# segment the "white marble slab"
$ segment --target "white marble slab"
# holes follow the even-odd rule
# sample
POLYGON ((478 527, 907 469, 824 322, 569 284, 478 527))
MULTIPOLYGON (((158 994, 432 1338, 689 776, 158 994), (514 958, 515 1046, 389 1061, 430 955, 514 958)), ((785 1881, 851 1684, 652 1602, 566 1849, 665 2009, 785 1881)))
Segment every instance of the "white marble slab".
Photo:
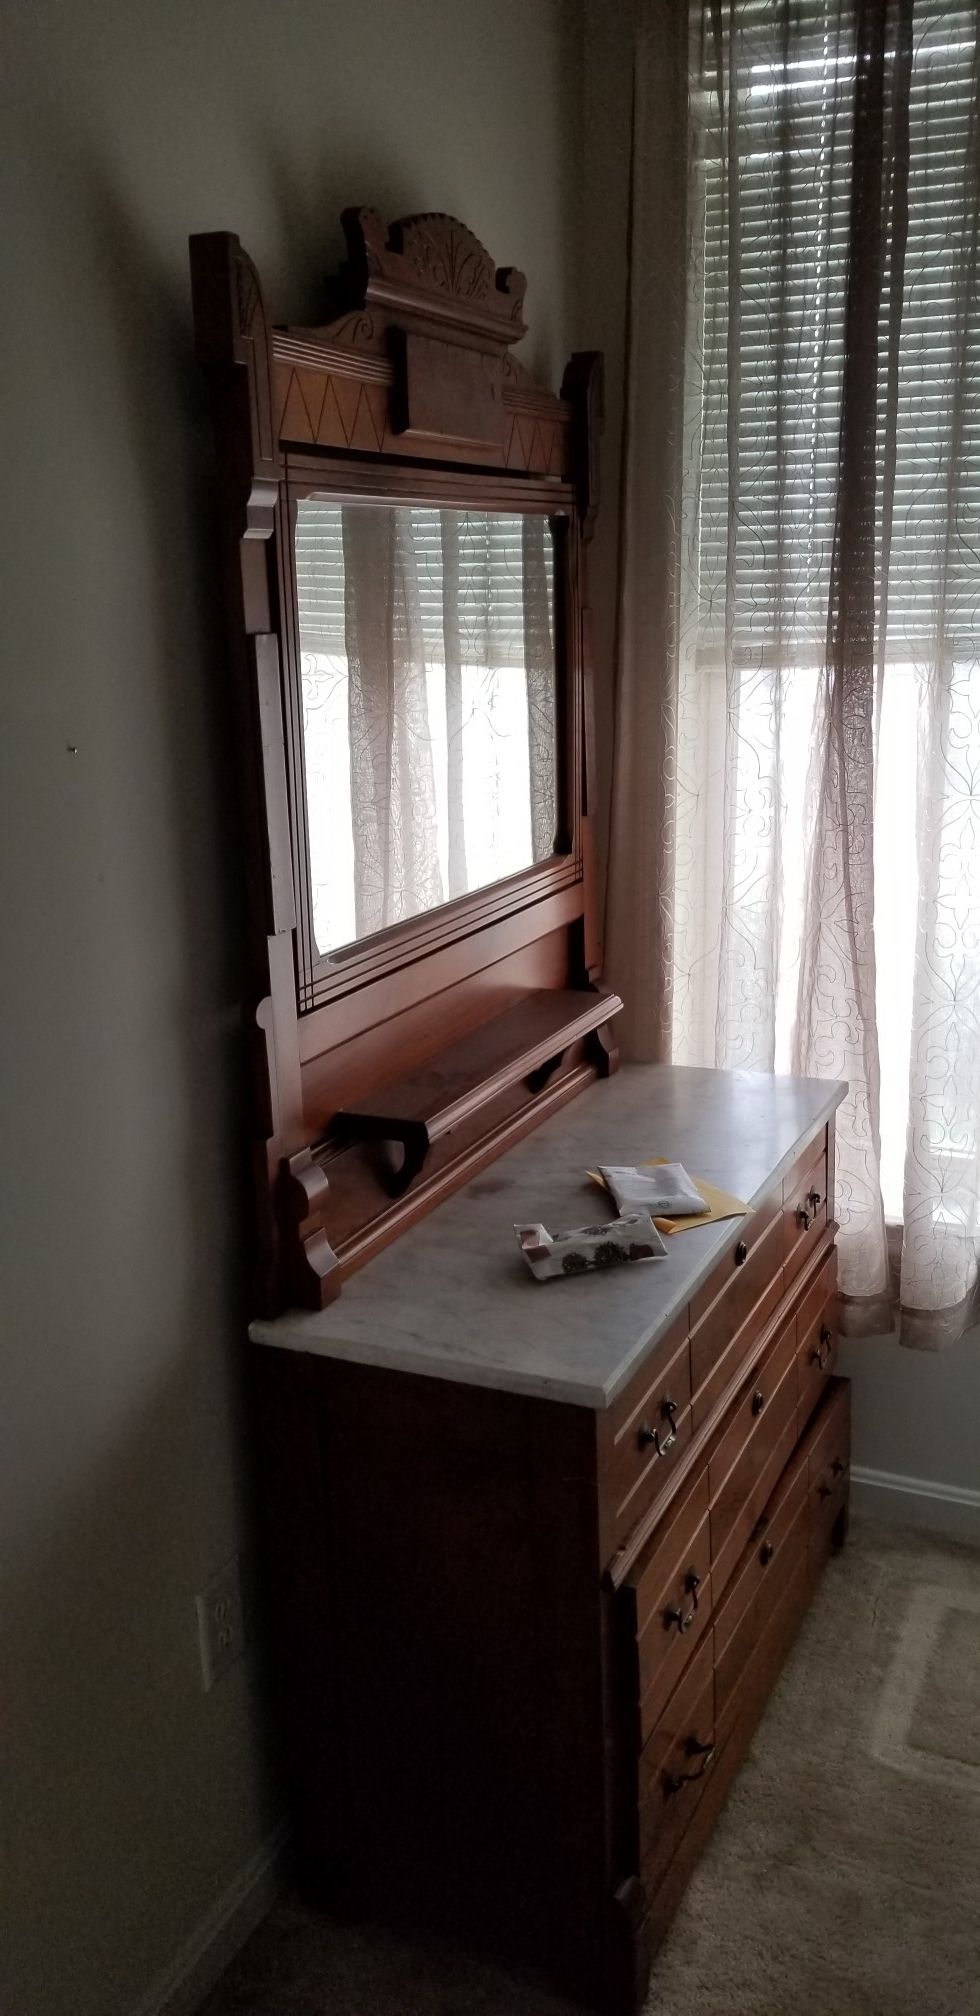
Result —
POLYGON ((535 1283, 518 1249, 513 1223, 540 1219, 553 1231, 598 1222, 616 1210, 585 1174, 600 1162, 633 1163, 658 1156, 681 1161, 691 1173, 753 1202, 761 1200, 844 1097, 845 1086, 818 1080, 668 1066, 624 1066, 611 1080, 599 1081, 453 1196, 345 1283, 337 1300, 321 1312, 295 1312, 251 1325, 250 1336, 263 1344, 604 1408, 616 1397, 650 1347, 717 1261, 740 1237, 739 1219, 673 1235, 664 1259, 545 1283, 535 1283))

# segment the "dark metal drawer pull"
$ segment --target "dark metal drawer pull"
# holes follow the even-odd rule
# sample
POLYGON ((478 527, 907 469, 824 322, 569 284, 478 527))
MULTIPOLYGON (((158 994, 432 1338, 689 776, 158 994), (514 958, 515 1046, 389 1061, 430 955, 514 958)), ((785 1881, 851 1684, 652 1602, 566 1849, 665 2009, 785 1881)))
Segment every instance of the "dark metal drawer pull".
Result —
POLYGON ((637 1445, 641 1451, 653 1445, 657 1456, 663 1456, 673 1445, 677 1438, 676 1420, 677 1406, 670 1398, 666 1398, 661 1405, 661 1414, 664 1420, 670 1422, 670 1432, 661 1439, 661 1432, 659 1428, 653 1428, 645 1421, 640 1427, 637 1433, 637 1445))
MULTIPOLYGON (((831 1477, 836 1478, 841 1476, 846 1468, 845 1460, 839 1456, 831 1460, 831 1477)), ((833 1486, 825 1477, 818 1486, 818 1494, 821 1499, 825 1499, 832 1494, 833 1486)))
POLYGON ((832 1331, 826 1325, 821 1328, 819 1335, 819 1346, 811 1350, 809 1362, 818 1364, 821 1370, 826 1369, 832 1355, 833 1337, 832 1331))
POLYGON ((685 1616, 678 1605, 669 1605, 664 1612, 665 1629, 676 1623, 679 1633, 686 1633, 694 1623, 698 1608, 698 1593, 701 1579, 695 1570, 690 1570, 685 1578, 684 1586, 686 1591, 693 1596, 691 1611, 685 1616))
POLYGON ((761 1565, 766 1566, 770 1563, 774 1555, 775 1550, 774 1545, 771 1541, 766 1541, 761 1548, 759 1554, 759 1558, 761 1565))
POLYGON ((811 1213, 802 1205, 796 1208, 796 1218, 798 1223, 804 1231, 809 1230, 811 1223, 811 1213))
POLYGON ((744 1241, 740 1241, 735 1248, 734 1257, 735 1264, 738 1266, 744 1265, 748 1257, 748 1246, 744 1241))
POLYGON ((807 1201, 815 1214, 823 1200, 820 1192, 815 1188, 808 1193, 807 1201))
POLYGON ((766 1396, 760 1388, 753 1393, 751 1405, 751 1412, 753 1416, 757 1416, 761 1414, 766 1403, 766 1396))
POLYGON ((669 1794, 677 1793, 684 1784, 696 1782, 704 1776, 709 1767, 714 1754, 715 1747, 714 1743, 702 1744, 693 1735, 688 1738, 685 1746, 686 1754, 692 1757, 699 1756, 702 1760, 697 1770, 683 1774, 669 1773, 665 1774, 665 1791, 669 1794))

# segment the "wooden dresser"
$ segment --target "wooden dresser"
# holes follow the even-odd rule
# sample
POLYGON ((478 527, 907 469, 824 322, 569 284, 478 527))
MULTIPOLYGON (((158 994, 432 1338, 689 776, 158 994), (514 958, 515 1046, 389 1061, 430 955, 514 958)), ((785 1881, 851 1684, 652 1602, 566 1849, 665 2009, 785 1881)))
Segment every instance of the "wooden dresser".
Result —
POLYGON ((221 670, 222 717, 233 700, 240 748, 247 922, 243 989, 252 1084, 255 1358, 293 1813, 305 1877, 326 1901, 520 1954, 594 2007, 630 2011, 641 1999, 651 1953, 728 1786, 827 1550, 844 1536, 848 1482, 848 1388, 834 1379, 833 1122, 844 1087, 757 1075, 616 1066, 618 995, 604 983, 594 842, 596 760, 589 552, 599 501, 602 358, 576 352, 555 393, 522 364, 525 276, 495 259, 461 220, 428 211, 387 224, 363 205, 343 212, 347 254, 316 322, 282 329, 267 312, 257 271, 233 231, 197 235, 190 244, 196 349, 211 392, 230 659, 221 670), (517 1250, 515 1221, 569 1230, 613 1212, 586 1172, 661 1155, 748 1201, 748 1216, 671 1235, 666 1258, 538 1285, 517 1250))
POLYGON ((580 2000, 617 2012, 641 2003, 652 1955, 723 1801, 828 1553, 845 1538, 849 1483, 849 1386, 836 1377, 833 1114, 845 1088, 808 1081, 658 1067, 629 1067, 583 1094, 363 1269, 328 1309, 254 1324, 266 1449, 287 1742, 303 1869, 322 1896, 347 1909, 446 1929, 500 1953, 524 1955, 580 2000), (630 1163, 659 1153, 747 1199, 750 1215, 671 1236, 666 1260, 539 1286, 522 1266, 513 1221, 539 1218, 556 1229, 593 1220, 608 1209, 584 1173, 600 1159, 630 1163))

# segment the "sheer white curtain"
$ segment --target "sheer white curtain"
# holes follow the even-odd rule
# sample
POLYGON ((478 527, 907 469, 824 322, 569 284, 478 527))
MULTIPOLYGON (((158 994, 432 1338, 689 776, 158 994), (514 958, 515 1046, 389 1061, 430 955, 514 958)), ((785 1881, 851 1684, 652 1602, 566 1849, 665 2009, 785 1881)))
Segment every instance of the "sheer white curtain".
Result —
POLYGON ((610 915, 612 977, 640 995, 629 1030, 633 1053, 751 1069, 796 1069, 850 1084, 837 1129, 841 1272, 853 1327, 888 1327, 897 1296, 905 1341, 936 1345, 972 1319, 980 1241, 980 448, 977 9, 927 0, 719 0, 684 11, 650 2, 640 10, 637 51, 624 543, 610 915), (666 331, 655 304, 665 241, 688 278, 684 311, 666 331), (684 120, 684 183, 657 175, 650 134, 684 120), (629 943, 630 906, 660 952, 658 972, 642 968, 629 943), (648 568, 658 555, 672 621, 650 626, 648 568), (651 497, 646 446, 653 428, 673 444, 674 461, 661 449, 662 493, 651 497))
POLYGON ((556 723, 551 536, 545 518, 409 506, 342 505, 315 497, 299 500, 296 527, 297 596, 303 683, 308 832, 315 935, 320 951, 332 950, 522 869, 552 852, 556 829, 556 723))
MULTIPOLYGON (((435 788, 421 601, 411 513, 369 507, 342 510, 349 752, 354 843, 355 935, 359 938, 444 901, 444 884, 439 860, 435 788)), ((458 742, 450 739, 448 769, 458 760, 458 742)))

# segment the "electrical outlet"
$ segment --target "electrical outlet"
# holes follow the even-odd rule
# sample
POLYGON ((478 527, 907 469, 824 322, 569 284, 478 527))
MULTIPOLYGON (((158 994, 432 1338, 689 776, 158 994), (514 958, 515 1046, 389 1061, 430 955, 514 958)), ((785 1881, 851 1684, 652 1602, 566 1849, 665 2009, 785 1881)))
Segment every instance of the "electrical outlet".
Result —
POLYGON ((245 1648, 245 1629, 239 1560, 236 1555, 196 1598, 201 1665, 204 1690, 209 1691, 226 1670, 240 1658, 245 1648))

